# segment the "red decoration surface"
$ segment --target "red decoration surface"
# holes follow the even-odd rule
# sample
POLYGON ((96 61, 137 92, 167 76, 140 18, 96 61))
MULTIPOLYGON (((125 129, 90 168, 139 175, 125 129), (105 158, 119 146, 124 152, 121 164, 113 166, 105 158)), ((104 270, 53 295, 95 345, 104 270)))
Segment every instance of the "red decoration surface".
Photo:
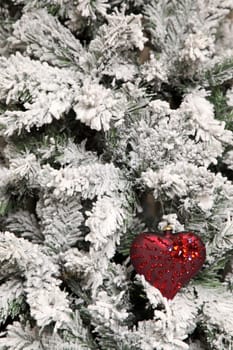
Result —
POLYGON ((191 232, 172 233, 168 231, 160 234, 150 233, 141 233, 133 240, 130 252, 131 261, 137 273, 144 275, 145 279, 155 287, 159 289, 163 296, 169 299, 173 299, 176 294, 180 289, 184 285, 200 270, 205 260, 206 252, 204 244, 198 236, 191 232))

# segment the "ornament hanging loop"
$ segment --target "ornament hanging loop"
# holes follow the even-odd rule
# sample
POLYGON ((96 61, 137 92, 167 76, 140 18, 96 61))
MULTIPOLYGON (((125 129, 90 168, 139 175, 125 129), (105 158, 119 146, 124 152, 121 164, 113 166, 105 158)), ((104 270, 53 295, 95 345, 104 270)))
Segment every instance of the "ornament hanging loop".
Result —
POLYGON ((168 232, 168 230, 171 234, 173 230, 173 227, 171 225, 167 224, 167 225, 163 227, 162 231, 164 232, 168 232))

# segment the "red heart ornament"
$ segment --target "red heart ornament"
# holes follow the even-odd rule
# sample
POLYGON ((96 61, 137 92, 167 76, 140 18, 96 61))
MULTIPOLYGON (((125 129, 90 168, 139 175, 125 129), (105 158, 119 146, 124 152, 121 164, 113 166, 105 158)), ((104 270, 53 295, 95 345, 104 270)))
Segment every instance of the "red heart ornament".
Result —
POLYGON ((173 299, 176 294, 200 269, 205 261, 206 251, 204 244, 198 236, 191 232, 172 233, 167 230, 164 234, 146 233, 141 233, 133 240, 130 251, 130 255, 131 261, 137 273, 144 275, 146 280, 155 287, 159 289, 163 296, 169 299, 173 299))

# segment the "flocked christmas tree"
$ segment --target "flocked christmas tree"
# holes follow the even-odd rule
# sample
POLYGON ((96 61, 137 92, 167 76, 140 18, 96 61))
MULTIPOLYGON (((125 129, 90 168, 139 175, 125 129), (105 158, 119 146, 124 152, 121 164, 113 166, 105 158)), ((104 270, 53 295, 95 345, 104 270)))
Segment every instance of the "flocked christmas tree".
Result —
POLYGON ((1 140, 0 212, 1 216, 0 253, 0 296, 1 350, 205 350, 233 350, 233 344, 233 133, 233 35, 233 0, 0 0, 0 108, 1 140), (142 276, 135 273, 129 259, 129 250, 134 236, 144 231, 156 232, 169 223, 176 232, 189 230, 198 234, 206 245, 206 261, 199 273, 170 300, 165 297, 142 276))

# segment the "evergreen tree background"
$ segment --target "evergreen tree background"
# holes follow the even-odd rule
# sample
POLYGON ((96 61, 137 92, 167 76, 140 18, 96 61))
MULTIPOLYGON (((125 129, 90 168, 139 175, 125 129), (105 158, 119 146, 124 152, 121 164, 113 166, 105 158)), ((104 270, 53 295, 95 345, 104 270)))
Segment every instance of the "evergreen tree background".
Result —
POLYGON ((0 0, 0 147, 1 151, 0 202, 1 225, 0 244, 0 319, 1 327, 0 350, 222 350, 233 350, 233 182, 233 0, 0 0), (167 224, 171 224, 175 231, 190 230, 197 232, 205 243, 207 251, 206 262, 199 274, 170 301, 133 271, 129 258, 129 249, 134 236, 143 231, 157 231, 167 224))

